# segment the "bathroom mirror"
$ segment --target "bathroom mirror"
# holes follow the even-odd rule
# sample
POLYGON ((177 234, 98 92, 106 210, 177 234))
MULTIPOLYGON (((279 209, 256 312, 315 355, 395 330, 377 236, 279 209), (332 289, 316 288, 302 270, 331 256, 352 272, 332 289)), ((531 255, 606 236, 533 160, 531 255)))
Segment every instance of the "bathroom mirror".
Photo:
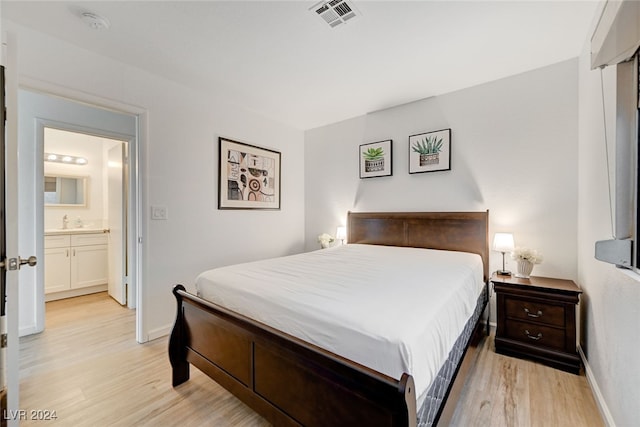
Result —
POLYGON ((87 185, 88 181, 87 177, 77 176, 69 176, 45 175, 44 180, 44 200, 45 206, 86 206, 87 196, 87 185))

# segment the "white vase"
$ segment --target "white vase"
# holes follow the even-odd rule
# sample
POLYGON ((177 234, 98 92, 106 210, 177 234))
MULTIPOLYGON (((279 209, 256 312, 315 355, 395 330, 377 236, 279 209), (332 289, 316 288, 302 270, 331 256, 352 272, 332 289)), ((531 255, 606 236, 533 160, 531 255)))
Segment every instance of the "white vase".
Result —
POLYGON ((534 265, 532 262, 525 260, 518 260, 517 263, 517 273, 514 275, 519 278, 530 278, 530 275, 532 271, 534 265))

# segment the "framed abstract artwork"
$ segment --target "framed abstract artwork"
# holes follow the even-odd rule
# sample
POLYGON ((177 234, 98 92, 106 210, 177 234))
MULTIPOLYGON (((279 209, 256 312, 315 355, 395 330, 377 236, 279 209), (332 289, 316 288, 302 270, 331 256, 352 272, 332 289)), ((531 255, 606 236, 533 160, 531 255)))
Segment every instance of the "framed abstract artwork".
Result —
POLYGON ((279 152, 219 137, 219 178, 218 209, 265 209, 276 210, 280 209, 281 163, 281 153, 279 152))
POLYGON ((360 173, 360 178, 366 178, 386 176, 392 176, 392 139, 383 141, 359 145, 360 173))
POLYGON ((428 172, 451 170, 451 128, 442 130, 430 132, 409 136, 409 174, 428 172))

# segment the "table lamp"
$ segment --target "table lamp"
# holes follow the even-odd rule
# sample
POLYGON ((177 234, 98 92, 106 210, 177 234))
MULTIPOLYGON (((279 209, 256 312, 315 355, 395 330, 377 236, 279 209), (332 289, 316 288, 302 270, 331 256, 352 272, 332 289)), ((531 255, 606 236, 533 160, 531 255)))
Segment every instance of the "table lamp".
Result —
POLYGON ((502 270, 498 270, 497 273, 499 275, 511 276, 511 272, 505 269, 505 253, 514 250, 514 239, 512 233, 495 233, 493 241, 493 250, 497 251, 502 253, 502 270))

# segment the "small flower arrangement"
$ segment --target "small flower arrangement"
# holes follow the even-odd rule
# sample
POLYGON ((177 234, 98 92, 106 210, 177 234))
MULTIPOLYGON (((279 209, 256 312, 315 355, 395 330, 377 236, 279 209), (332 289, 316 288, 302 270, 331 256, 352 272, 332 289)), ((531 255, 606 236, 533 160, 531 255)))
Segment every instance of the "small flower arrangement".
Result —
POLYGON ((334 237, 326 233, 324 233, 319 235, 317 239, 320 244, 321 244, 322 248, 326 248, 330 246, 330 244, 334 242, 335 241, 334 237))
POLYGON ((540 264, 543 260, 543 255, 535 249, 524 248, 518 247, 511 252, 511 258, 517 261, 527 261, 533 264, 540 264))

